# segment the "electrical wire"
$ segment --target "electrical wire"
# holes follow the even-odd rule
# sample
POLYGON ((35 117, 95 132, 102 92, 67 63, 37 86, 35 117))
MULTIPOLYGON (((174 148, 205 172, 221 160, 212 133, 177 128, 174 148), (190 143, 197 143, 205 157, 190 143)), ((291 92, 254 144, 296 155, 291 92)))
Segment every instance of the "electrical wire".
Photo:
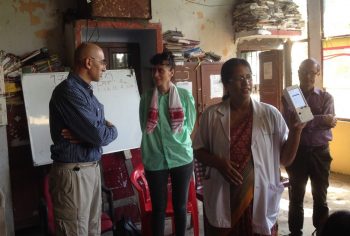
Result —
MULTIPOLYGON (((90 35, 90 36, 87 42, 90 42, 91 39, 94 35, 96 30, 98 30, 98 24, 96 21, 96 24, 91 34, 90 35)), ((98 31, 97 33, 99 34, 98 31)))
POLYGON ((193 1, 189 0, 185 0, 186 2, 198 5, 209 7, 215 7, 228 6, 232 6, 232 4, 226 4, 212 5, 201 3, 200 3, 193 1))

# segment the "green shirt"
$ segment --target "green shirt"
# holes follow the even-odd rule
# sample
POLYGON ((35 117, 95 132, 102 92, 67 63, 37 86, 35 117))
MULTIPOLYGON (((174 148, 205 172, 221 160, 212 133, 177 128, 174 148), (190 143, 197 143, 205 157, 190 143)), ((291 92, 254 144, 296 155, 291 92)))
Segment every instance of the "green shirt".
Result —
POLYGON ((169 100, 169 94, 163 94, 159 93, 158 103, 159 115, 158 123, 153 132, 149 134, 146 132, 146 128, 149 105, 150 105, 153 93, 153 90, 148 91, 142 95, 139 108, 141 131, 142 129, 142 143, 141 141, 142 158, 145 169, 150 171, 169 169, 191 163, 193 160, 193 155, 192 142, 190 137, 195 123, 196 115, 194 99, 190 92, 181 88, 177 88, 180 99, 183 107, 184 115, 184 121, 182 133, 172 133, 168 108, 169 100))

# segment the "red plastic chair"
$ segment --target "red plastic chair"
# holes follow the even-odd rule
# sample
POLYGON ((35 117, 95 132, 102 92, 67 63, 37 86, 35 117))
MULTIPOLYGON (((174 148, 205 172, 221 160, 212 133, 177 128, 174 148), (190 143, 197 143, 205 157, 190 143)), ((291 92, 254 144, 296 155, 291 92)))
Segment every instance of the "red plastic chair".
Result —
MULTIPOLYGON (((142 163, 135 168, 131 174, 130 178, 133 185, 136 189, 138 193, 140 211, 141 219, 141 227, 142 235, 148 236, 152 235, 151 224, 151 218, 152 208, 150 195, 147 181, 145 177, 144 168, 142 163)), ((195 186, 193 178, 190 180, 188 201, 187 208, 187 212, 191 214, 191 224, 193 227, 194 236, 199 236, 199 224, 198 209, 196 195, 195 186)), ((168 188, 168 202, 166 210, 166 217, 172 217, 173 222, 173 215, 174 215, 172 203, 171 190, 170 192, 168 188)), ((173 225, 173 232, 174 230, 174 223, 173 225)))
MULTIPOLYGON (((39 208, 41 227, 44 235, 48 235, 53 236, 55 235, 55 226, 53 209, 53 205, 49 188, 49 176, 45 175, 43 182, 43 197, 41 200, 39 208)), ((106 212, 102 212, 101 217, 101 234, 106 232, 113 231, 113 236, 116 236, 116 228, 114 222, 114 216, 112 200, 112 192, 108 189, 102 186, 102 192, 106 195, 109 207, 108 214, 106 212)))
POLYGON ((202 163, 195 159, 194 160, 194 167, 195 181, 196 195, 197 199, 203 202, 203 185, 202 181, 204 174, 204 167, 202 163))

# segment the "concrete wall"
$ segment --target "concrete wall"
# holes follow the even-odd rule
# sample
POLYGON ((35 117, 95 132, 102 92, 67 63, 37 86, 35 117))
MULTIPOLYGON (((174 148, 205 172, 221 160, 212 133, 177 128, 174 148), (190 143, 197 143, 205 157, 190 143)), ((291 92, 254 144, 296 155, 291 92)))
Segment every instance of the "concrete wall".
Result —
POLYGON ((52 52, 59 53, 63 52, 62 19, 63 13, 66 8, 71 8, 75 7, 75 1, 63 0, 22 0, 16 1, 4 0, 0 0, 0 7, 1 11, 0 18, 0 49, 19 55, 35 50, 42 47, 48 47, 52 52))
POLYGON ((193 0, 189 1, 183 0, 152 0, 152 22, 161 22, 163 33, 167 30, 178 30, 182 32, 186 38, 197 40, 201 41, 200 47, 206 51, 212 51, 222 56, 222 59, 227 59, 234 56, 236 51, 233 38, 232 21, 231 14, 235 0, 217 0, 213 1, 199 0, 193 0))
MULTIPOLYGON (((321 1, 319 0, 309 0, 308 3, 308 15, 309 19, 308 24, 308 33, 309 37, 308 41, 309 45, 309 57, 315 58, 317 61, 321 62, 322 56, 322 36, 321 32, 322 24, 321 26, 322 19, 321 21, 322 16, 321 11, 321 1)), ((323 78, 321 73, 320 79, 316 80, 315 85, 322 88, 323 86, 323 78)), ((322 69, 321 72, 322 73, 322 69)))

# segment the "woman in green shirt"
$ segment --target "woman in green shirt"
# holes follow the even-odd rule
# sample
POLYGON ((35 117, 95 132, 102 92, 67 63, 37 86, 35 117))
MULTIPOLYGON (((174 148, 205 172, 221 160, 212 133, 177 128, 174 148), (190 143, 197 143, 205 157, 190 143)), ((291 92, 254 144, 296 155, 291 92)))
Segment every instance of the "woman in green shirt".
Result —
POLYGON ((152 226, 153 236, 164 235, 164 229, 165 213, 167 202, 167 186, 169 174, 171 178, 173 207, 174 207, 175 231, 177 236, 185 235, 186 225, 186 207, 187 203, 189 182, 193 171, 193 157, 192 142, 190 137, 195 123, 196 115, 194 99, 190 92, 184 89, 176 87, 171 81, 174 74, 174 70, 175 64, 173 55, 167 51, 162 53, 154 55, 150 61, 153 66, 152 74, 155 86, 152 90, 146 92, 142 95, 140 103, 140 121, 142 132, 142 141, 141 146, 143 162, 147 179, 149 186, 152 204, 152 226))

